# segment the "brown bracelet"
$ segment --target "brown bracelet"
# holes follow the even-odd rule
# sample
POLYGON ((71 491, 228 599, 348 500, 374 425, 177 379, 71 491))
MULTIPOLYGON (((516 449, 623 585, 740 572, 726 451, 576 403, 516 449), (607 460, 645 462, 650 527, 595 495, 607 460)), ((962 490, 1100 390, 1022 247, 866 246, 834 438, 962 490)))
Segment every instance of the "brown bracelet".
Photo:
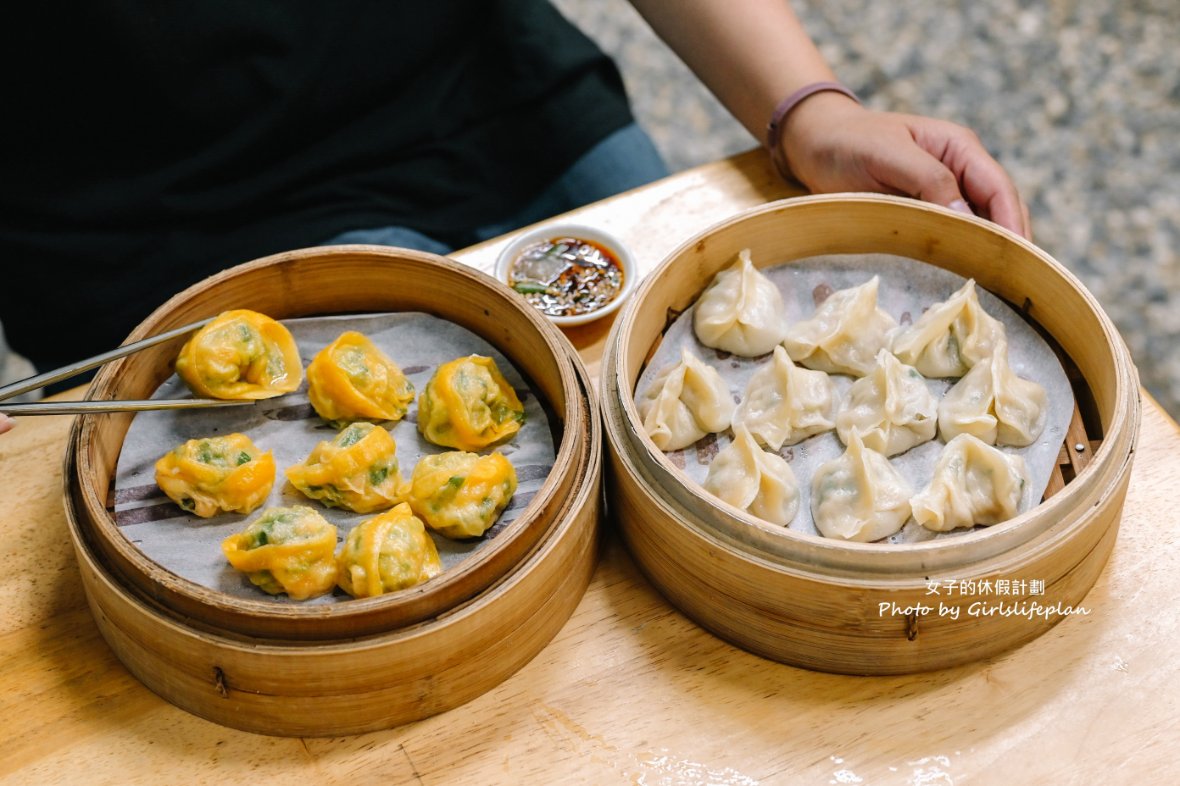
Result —
POLYGON ((777 105, 767 126, 766 146, 776 169, 783 178, 789 180, 794 179, 778 141, 783 123, 789 114, 805 99, 817 93, 828 91, 841 93, 860 104, 860 100, 851 90, 839 83, 830 81, 822 81, 808 84, 792 92, 777 105))

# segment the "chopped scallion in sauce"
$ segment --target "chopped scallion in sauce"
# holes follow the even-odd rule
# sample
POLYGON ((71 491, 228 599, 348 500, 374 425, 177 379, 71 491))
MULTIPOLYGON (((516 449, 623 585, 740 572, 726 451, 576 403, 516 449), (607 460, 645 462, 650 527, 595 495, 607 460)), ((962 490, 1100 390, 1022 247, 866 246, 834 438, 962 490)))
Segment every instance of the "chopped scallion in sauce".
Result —
POLYGON ((573 316, 592 312, 605 307, 622 292, 624 275, 621 263, 614 253, 597 243, 575 237, 559 237, 537 243, 524 249, 513 262, 509 272, 509 285, 547 316, 573 316))

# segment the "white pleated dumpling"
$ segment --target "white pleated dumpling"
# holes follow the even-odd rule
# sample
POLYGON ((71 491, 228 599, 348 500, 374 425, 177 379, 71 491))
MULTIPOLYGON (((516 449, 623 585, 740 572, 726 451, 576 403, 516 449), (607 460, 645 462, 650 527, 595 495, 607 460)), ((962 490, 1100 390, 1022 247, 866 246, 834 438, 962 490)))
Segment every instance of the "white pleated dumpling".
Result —
POLYGON ((798 367, 792 362, 782 345, 775 347, 771 362, 754 373, 748 383, 743 397, 734 414, 734 423, 743 425, 761 445, 777 450, 785 444, 793 445, 815 434, 832 429, 836 395, 832 381, 826 373, 798 367))
POLYGON ((934 438, 937 432, 938 401, 928 388, 924 377, 913 367, 904 364, 886 349, 878 353, 874 369, 851 385, 836 414, 836 429, 841 441, 847 444, 853 431, 859 436, 865 446, 887 456, 899 454, 934 438))
POLYGON ((889 348, 902 362, 914 366, 920 373, 931 378, 959 377, 991 354, 996 343, 1005 336, 1003 324, 986 313, 979 302, 974 280, 968 280, 965 285, 946 300, 931 307, 914 324, 896 328, 889 335, 889 348))
POLYGON ((910 500, 914 492, 909 484, 884 455, 865 447, 857 435, 852 433, 846 450, 842 455, 819 466, 812 479, 811 500, 813 519, 818 531, 826 537, 861 542, 875 541, 890 536, 901 529, 911 515, 910 500))
POLYGON ((863 376, 873 368, 878 351, 885 346, 888 332, 897 326, 895 320, 877 306, 879 278, 875 276, 864 284, 835 292, 822 303, 811 318, 791 326, 783 343, 793 361, 807 367, 828 372, 863 376))
POLYGON ((686 349, 682 349, 680 362, 672 365, 661 371, 636 403, 645 431, 659 449, 668 452, 689 446, 707 434, 722 431, 729 427, 735 407, 728 386, 717 371, 686 349))
POLYGON ((789 463, 779 455, 763 450, 745 427, 739 424, 734 427, 735 438, 732 443, 717 454, 710 465, 704 484, 705 490, 722 500, 761 519, 777 525, 788 526, 797 513, 799 504, 799 486, 789 463))
POLYGON ((911 499, 913 517, 920 524, 930 530, 943 532, 962 527, 996 524, 1014 517, 1018 512, 1028 478, 1025 462, 1021 456, 1007 454, 969 434, 960 434, 946 445, 936 462, 930 484, 911 499))
POLYGON ((745 357, 754 357, 768 353, 781 341, 785 333, 784 308, 781 296, 776 286, 752 264, 749 249, 740 252, 734 264, 718 273, 696 302, 694 316, 694 329, 697 337, 704 345, 745 357))
POLYGON ((970 434, 991 445, 1029 446, 1039 437, 1046 420, 1047 396, 1045 389, 1035 382, 1018 377, 1009 365, 1006 339, 1001 337, 990 356, 977 364, 947 392, 939 406, 939 428, 944 440, 949 441, 961 433, 970 434))

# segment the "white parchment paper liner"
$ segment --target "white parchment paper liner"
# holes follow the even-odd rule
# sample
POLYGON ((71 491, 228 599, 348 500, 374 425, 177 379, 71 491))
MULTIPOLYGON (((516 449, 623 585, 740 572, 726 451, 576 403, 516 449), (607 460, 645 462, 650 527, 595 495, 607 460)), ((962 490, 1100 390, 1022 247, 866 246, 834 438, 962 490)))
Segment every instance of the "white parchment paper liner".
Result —
MULTIPOLYGON (((863 284, 876 274, 880 277, 878 306, 902 324, 912 324, 928 307, 945 300, 967 281, 959 275, 916 260, 887 254, 817 256, 761 269, 782 294, 787 322, 792 325, 813 315, 818 304, 831 292, 863 284)), ((1048 406, 1045 428, 1036 442, 1025 448, 1002 447, 1003 452, 1023 455, 1030 476, 1019 508, 1022 513, 1040 502, 1052 473, 1074 409, 1073 391, 1059 359, 1037 331, 1006 303, 977 285, 976 290, 984 310, 1004 324, 1008 339, 1010 365, 1019 377, 1035 381, 1046 389, 1048 406)), ((694 307, 690 307, 671 325, 637 383, 636 399, 647 390, 660 369, 678 362, 683 346, 721 373, 735 400, 739 401, 752 374, 773 357, 742 358, 701 345, 693 330, 694 307)), ((819 465, 842 454, 845 448, 833 429, 777 451, 790 463, 800 487, 800 509, 789 528, 817 536, 812 514, 810 481, 819 465)), ((668 453, 667 457, 697 483, 702 485, 714 455, 733 441, 732 430, 707 436, 688 448, 668 453)), ((936 460, 946 442, 938 438, 889 459, 917 492, 928 486, 936 460)), ((935 534, 910 519, 900 532, 885 540, 896 544, 966 534, 967 529, 935 534)), ((927 385, 939 402, 957 379, 927 379, 927 385)), ((855 379, 844 375, 832 375, 839 398, 844 396, 855 379)))
MULTIPOLYGON (((269 596, 250 584, 244 575, 229 566, 219 546, 224 537, 239 531, 267 507, 305 505, 313 508, 338 527, 338 543, 359 522, 374 515, 329 508, 302 495, 285 480, 284 468, 302 462, 318 442, 332 438, 337 431, 317 417, 308 400, 305 382, 297 392, 261 402, 255 407, 147 412, 135 415, 118 461, 115 490, 115 520, 122 533, 152 560, 178 576, 229 595, 253 599, 273 598, 275 602, 330 603, 349 599, 341 590, 309 601, 291 601, 286 595, 269 596), (275 484, 266 502, 250 515, 222 514, 205 520, 184 512, 155 485, 154 464, 165 453, 189 439, 234 433, 245 433, 262 450, 273 450, 277 470, 275 484)), ((323 348, 346 330, 361 331, 400 366, 420 394, 438 366, 463 355, 478 354, 492 357, 525 406, 525 423, 512 439, 480 451, 481 456, 497 450, 513 462, 520 486, 502 516, 482 538, 458 542, 430 532, 446 571, 483 547, 517 517, 545 481, 554 465, 556 425, 537 393, 503 355, 482 338, 460 326, 424 313, 398 313, 323 317, 283 320, 297 341, 304 366, 323 348)), ((417 395, 405 419, 389 427, 395 440, 402 478, 408 480, 420 456, 450 450, 428 443, 416 429, 417 395)), ((191 395, 182 381, 173 374, 153 395, 157 398, 184 398, 191 395)))

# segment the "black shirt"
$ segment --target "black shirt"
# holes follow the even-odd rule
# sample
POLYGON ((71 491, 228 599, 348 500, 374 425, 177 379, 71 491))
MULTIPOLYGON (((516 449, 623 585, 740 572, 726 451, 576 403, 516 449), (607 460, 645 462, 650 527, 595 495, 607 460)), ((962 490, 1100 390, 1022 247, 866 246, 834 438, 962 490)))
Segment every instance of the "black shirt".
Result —
POLYGON ((8 24, 8 45, 0 58, 6 77, 8 142, 0 184, 0 315, 13 348, 43 365, 61 363, 111 348, 168 296, 215 271, 269 253, 314 244, 351 228, 405 225, 457 245, 467 242, 464 230, 508 216, 590 147, 631 120, 621 82, 612 62, 543 0, 441 0, 434 2, 336 0, 216 0, 187 4, 104 1, 72 5, 23 3, 8 24))

